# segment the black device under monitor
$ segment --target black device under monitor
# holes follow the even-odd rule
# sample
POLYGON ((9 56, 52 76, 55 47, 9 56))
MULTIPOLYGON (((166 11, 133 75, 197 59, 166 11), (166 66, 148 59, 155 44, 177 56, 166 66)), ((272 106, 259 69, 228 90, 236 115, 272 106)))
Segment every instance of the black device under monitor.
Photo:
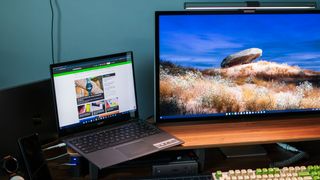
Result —
POLYGON ((155 117, 157 122, 213 120, 210 122, 225 122, 243 119, 277 119, 289 116, 298 116, 319 115, 320 105, 320 24, 320 10, 280 10, 258 11, 222 10, 220 11, 206 11, 156 12, 155 17, 155 109, 155 117))
POLYGON ((100 169, 126 161, 181 144, 182 141, 150 124, 138 119, 138 111, 135 87, 133 56, 132 52, 125 52, 114 54, 78 60, 55 64, 51 65, 51 74, 55 99, 57 120, 59 135, 67 144, 100 169))
POLYGON ((28 178, 28 179, 33 180, 41 180, 45 179, 48 180, 52 179, 49 168, 48 169, 47 163, 45 159, 43 154, 38 136, 38 134, 33 134, 28 136, 20 138, 19 137, 18 143, 22 158, 23 158, 24 164, 28 178))
POLYGON ((4 138, 1 138, 0 142, 2 145, 0 149, 0 156, 1 158, 5 156, 10 155, 17 157, 18 148, 17 143, 18 138, 34 133, 38 132, 41 145, 57 139, 58 135, 57 133, 55 117, 51 83, 50 79, 45 79, 43 80, 29 83, 1 90, 0 95, 1 130, 0 135, 4 138))

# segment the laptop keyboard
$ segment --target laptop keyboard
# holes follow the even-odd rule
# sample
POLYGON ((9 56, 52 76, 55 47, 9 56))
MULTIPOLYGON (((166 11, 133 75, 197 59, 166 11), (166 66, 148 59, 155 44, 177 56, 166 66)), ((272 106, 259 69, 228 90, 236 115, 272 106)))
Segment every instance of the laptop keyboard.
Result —
POLYGON ((103 149, 121 144, 128 142, 148 136, 156 134, 161 132, 160 130, 153 126, 147 123, 143 122, 133 122, 113 129, 109 129, 100 131, 77 138, 70 141, 71 145, 72 144, 85 153, 89 153, 103 149))

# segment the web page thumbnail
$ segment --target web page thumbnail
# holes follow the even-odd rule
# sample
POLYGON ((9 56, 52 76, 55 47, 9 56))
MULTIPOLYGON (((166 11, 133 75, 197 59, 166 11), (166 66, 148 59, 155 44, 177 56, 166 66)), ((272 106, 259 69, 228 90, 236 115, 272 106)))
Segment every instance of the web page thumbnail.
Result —
POLYGON ((108 99, 105 101, 106 112, 118 111, 119 109, 118 97, 114 98, 108 99))
POLYGON ((101 101, 93 102, 91 103, 92 113, 94 115, 96 115, 100 114, 105 113, 105 104, 103 100, 101 101))
POLYGON ((102 76, 97 76, 93 77, 76 80, 75 81, 75 85, 77 101, 77 105, 82 104, 90 102, 99 100, 104 99, 103 87, 102 82, 102 76))
POLYGON ((91 106, 88 102, 88 104, 80 105, 78 106, 78 110, 79 118, 83 118, 88 117, 92 115, 91 108, 91 106))

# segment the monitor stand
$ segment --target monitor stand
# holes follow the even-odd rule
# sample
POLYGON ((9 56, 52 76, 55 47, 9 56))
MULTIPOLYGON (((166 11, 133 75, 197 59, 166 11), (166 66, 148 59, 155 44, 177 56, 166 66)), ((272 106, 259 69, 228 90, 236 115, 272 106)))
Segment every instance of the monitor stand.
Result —
POLYGON ((245 146, 241 146, 229 147, 224 147, 220 148, 220 151, 228 158, 237 158, 244 157, 263 156, 267 155, 267 153, 265 149, 260 145, 249 145, 245 146))

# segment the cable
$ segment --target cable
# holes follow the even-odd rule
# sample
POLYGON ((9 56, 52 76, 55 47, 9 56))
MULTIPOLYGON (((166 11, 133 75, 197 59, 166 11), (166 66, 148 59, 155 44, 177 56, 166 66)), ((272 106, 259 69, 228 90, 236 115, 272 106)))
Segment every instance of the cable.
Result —
POLYGON ((55 148, 59 148, 64 147, 67 145, 64 143, 60 143, 56 145, 55 145, 42 149, 44 151, 50 150, 55 148))
POLYGON ((59 155, 55 157, 45 159, 47 160, 45 161, 50 161, 58 159, 65 156, 70 155, 68 153, 64 153, 64 154, 59 155))
POLYGON ((310 157, 309 156, 307 153, 303 152, 299 152, 299 153, 288 159, 282 161, 274 162, 269 165, 271 167, 281 167, 290 166, 290 165, 299 161, 306 158, 306 159, 310 157))
POLYGON ((288 151, 294 152, 298 152, 298 153, 288 159, 282 161, 274 162, 269 164, 270 167, 283 167, 288 166, 299 161, 303 159, 305 159, 309 158, 309 155, 307 153, 300 150, 294 147, 289 145, 290 144, 281 143, 277 143, 277 145, 284 149, 288 151))
POLYGON ((54 12, 53 7, 52 0, 49 0, 50 4, 51 12, 51 49, 52 61, 53 65, 55 63, 54 52, 54 12))
POLYGON ((62 166, 76 166, 78 164, 74 163, 63 163, 58 165, 62 166))
POLYGON ((282 143, 277 143, 277 145, 284 149, 288 151, 297 152, 302 152, 302 151, 297 149, 297 148, 294 147, 289 145, 290 144, 282 143))

